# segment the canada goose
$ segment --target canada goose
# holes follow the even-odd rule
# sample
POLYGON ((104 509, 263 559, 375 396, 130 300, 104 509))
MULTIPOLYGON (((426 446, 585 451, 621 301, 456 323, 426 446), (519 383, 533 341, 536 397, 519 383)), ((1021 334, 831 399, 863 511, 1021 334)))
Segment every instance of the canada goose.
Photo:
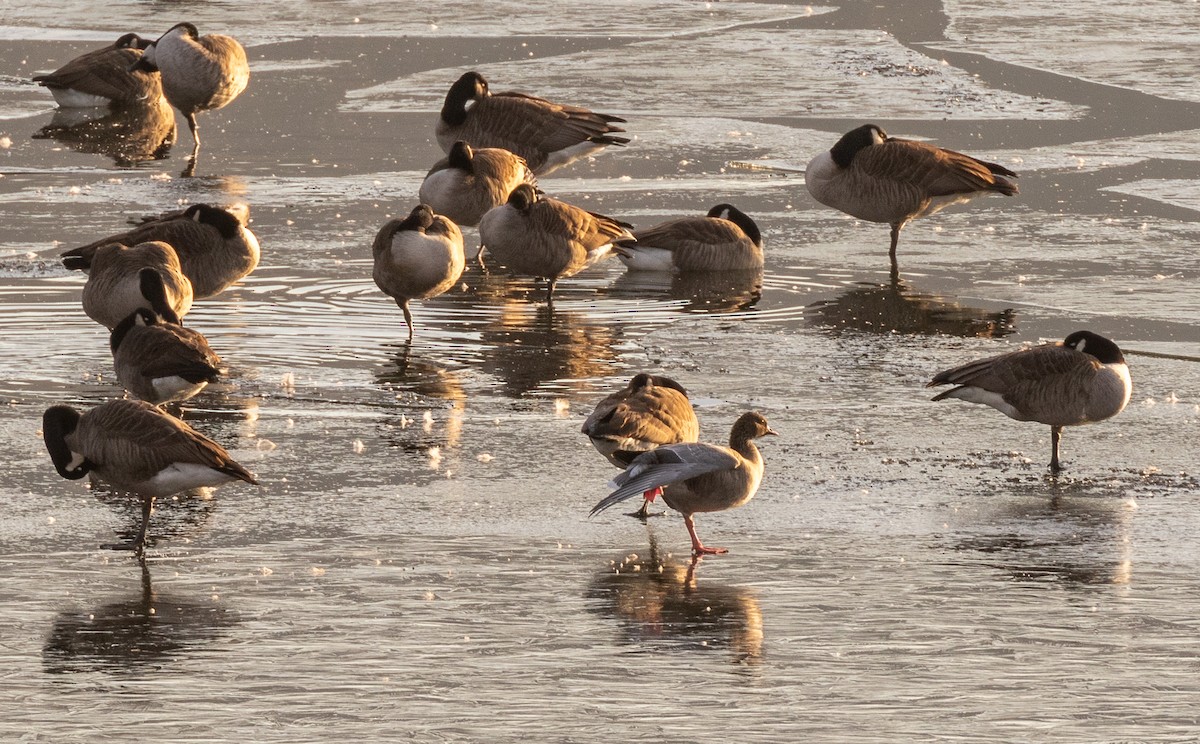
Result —
POLYGON ((912 219, 932 214, 947 206, 964 202, 985 193, 998 193, 1010 196, 1018 193, 1018 185, 1009 179, 1018 175, 1003 166, 922 142, 890 137, 877 125, 867 124, 845 133, 832 149, 816 156, 808 164, 805 177, 808 190, 817 201, 863 220, 891 224, 890 256, 894 272, 896 268, 896 249, 901 229, 912 219))
POLYGON ((194 24, 185 22, 177 24, 148 46, 140 59, 134 64, 133 69, 161 72, 162 86, 166 99, 185 116, 194 139, 193 159, 198 152, 200 144, 195 116, 197 112, 222 108, 234 100, 247 86, 250 72, 244 48, 234 38, 216 33, 200 36, 194 24))
POLYGON ((219 377, 221 361, 200 332, 180 325, 176 321, 150 310, 138 308, 114 328, 109 339, 118 381, 131 394, 154 405, 191 398, 219 377))
POLYGON ((374 260, 373 278, 379 288, 394 299, 403 312, 408 329, 408 340, 413 338, 413 322, 408 303, 413 299, 425 299, 443 294, 457 283, 465 266, 463 238, 457 225, 446 217, 436 214, 427 204, 418 204, 406 219, 393 219, 383 226, 377 234, 372 249, 374 260))
POLYGON ((158 280, 164 285, 168 305, 180 319, 191 307, 193 296, 191 283, 181 270, 178 256, 169 244, 159 241, 149 241, 130 247, 117 243, 100 246, 92 254, 88 276, 82 292, 83 309, 88 316, 111 330, 137 308, 141 307, 153 309, 148 293, 158 280))
POLYGON ((449 152, 455 142, 462 140, 477 148, 503 148, 525 159, 536 174, 543 175, 609 145, 625 145, 631 140, 612 134, 626 131, 612 123, 625 123, 624 119, 574 106, 554 103, 543 99, 515 92, 491 93, 486 80, 477 72, 471 71, 464 74, 452 85, 446 97, 436 129, 437 141, 444 151, 449 152))
POLYGON ((1059 445, 1062 427, 1096 422, 1113 417, 1124 409, 1131 397, 1132 383, 1122 352, 1113 341, 1089 331, 1076 331, 1060 342, 1042 345, 975 361, 940 372, 926 386, 949 384, 957 386, 934 397, 934 401, 952 398, 988 405, 1018 421, 1034 421, 1051 426, 1052 456, 1050 470, 1060 472, 1059 445))
POLYGON ((614 478, 611 485, 617 488, 589 512, 593 515, 617 503, 657 487, 665 487, 662 497, 668 506, 682 513, 692 542, 692 550, 695 555, 726 553, 727 549, 707 547, 702 544, 695 531, 692 514, 733 509, 748 502, 756 493, 763 474, 764 460, 752 440, 777 433, 769 427, 765 418, 757 412, 747 412, 736 421, 731 430, 729 448, 705 443, 684 443, 661 446, 637 456, 626 470, 614 478))
MULTIPOLYGON (((582 426, 581 431, 588 436, 593 446, 615 466, 624 469, 641 453, 663 445, 696 442, 699 434, 699 425, 686 391, 678 382, 666 377, 639 373, 625 387, 601 400, 582 426)), ((660 487, 646 492, 641 509, 632 515, 643 519, 648 516, 649 503, 662 493, 660 487)))
POLYGON ((170 244, 178 256, 182 272, 191 280, 195 298, 206 298, 217 294, 253 271, 260 261, 260 248, 257 238, 246 226, 249 208, 241 204, 229 207, 218 207, 205 204, 193 204, 183 210, 170 211, 156 217, 148 217, 130 231, 109 236, 84 246, 67 251, 61 255, 65 268, 88 271, 97 247, 113 243, 132 245, 150 241, 161 241, 170 244))
POLYGON ((498 148, 473 149, 467 142, 459 140, 454 143, 447 156, 432 167, 420 187, 419 196, 421 203, 427 204, 438 214, 446 216, 460 226, 476 226, 487 211, 505 203, 512 190, 521 183, 535 184, 535 177, 523 159, 506 150, 498 148))
POLYGON ((108 46, 89 52, 73 59, 53 72, 32 77, 33 81, 49 89, 59 107, 76 108, 106 106, 151 105, 164 95, 158 74, 129 69, 142 57, 142 51, 151 43, 134 33, 126 33, 108 46))
POLYGON ((142 554, 154 499, 194 488, 219 485, 238 479, 257 486, 254 476, 234 460, 224 448, 184 423, 146 402, 134 400, 113 400, 95 407, 82 414, 70 406, 56 405, 46 409, 43 418, 43 438, 55 467, 62 477, 76 481, 91 472, 111 485, 137 493, 142 498, 142 519, 139 534, 133 544, 126 547, 142 554))
POLYGON ((688 217, 672 220, 644 229, 633 231, 636 244, 615 246, 615 253, 630 270, 697 272, 753 270, 763 268, 762 236, 754 221, 731 204, 715 205, 704 217, 688 217))
POLYGON ((480 221, 481 260, 485 250, 516 273, 548 279, 547 302, 552 302, 553 292, 558 278, 571 276, 608 255, 616 241, 633 241, 630 225, 551 198, 540 197, 532 185, 522 183, 511 192, 506 204, 490 210, 480 221))

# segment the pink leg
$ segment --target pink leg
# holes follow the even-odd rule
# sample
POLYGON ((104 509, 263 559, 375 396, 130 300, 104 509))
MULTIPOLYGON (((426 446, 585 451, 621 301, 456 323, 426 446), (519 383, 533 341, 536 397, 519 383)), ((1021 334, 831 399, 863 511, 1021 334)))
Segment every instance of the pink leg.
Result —
POLYGON ((719 554, 723 554, 729 551, 725 548, 717 548, 707 547, 702 544, 696 533, 693 520, 691 515, 687 515, 683 518, 690 535, 692 543, 692 551, 694 555, 719 554))
POLYGON ((663 492, 663 488, 660 486, 648 491, 644 492, 644 498, 646 502, 653 502, 657 497, 661 496, 663 492))

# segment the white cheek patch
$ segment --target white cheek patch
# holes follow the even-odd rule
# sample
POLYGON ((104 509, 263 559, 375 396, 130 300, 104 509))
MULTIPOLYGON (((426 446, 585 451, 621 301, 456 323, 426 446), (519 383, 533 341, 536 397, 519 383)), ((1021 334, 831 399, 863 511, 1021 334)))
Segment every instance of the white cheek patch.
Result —
POLYGON ((72 459, 67 464, 65 469, 68 471, 73 471, 79 469, 83 465, 86 458, 84 455, 72 451, 72 459))
POLYGON ((473 99, 468 99, 465 103, 463 107, 464 112, 468 111, 475 106, 477 100, 473 99))

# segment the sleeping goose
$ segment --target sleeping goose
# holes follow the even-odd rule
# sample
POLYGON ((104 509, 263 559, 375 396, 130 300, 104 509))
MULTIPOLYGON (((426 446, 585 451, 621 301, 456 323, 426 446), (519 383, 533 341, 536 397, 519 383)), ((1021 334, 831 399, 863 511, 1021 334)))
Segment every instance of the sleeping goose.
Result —
POLYGON ((413 339, 413 321, 408 302, 413 299, 427 299, 444 293, 457 283, 464 269, 465 263, 463 237, 457 225, 446 217, 436 214, 427 204, 418 204, 406 219, 393 219, 383 226, 375 238, 372 249, 374 260, 373 278, 379 288, 394 299, 403 312, 408 329, 408 341, 413 339))
POLYGON ((421 203, 427 204, 438 214, 444 215, 460 226, 476 226, 487 211, 505 203, 512 190, 521 183, 536 184, 535 177, 523 159, 502 148, 485 148, 475 149, 460 139, 453 144, 447 157, 436 163, 428 173, 420 187, 419 196, 421 203))
POLYGON ((548 279, 547 302, 551 302, 558 278, 571 276, 609 255, 615 241, 633 241, 630 225, 551 198, 539 196, 532 184, 521 184, 514 189, 505 204, 489 211, 480 221, 481 261, 484 250, 518 274, 548 279))
POLYGON ((934 397, 934 401, 952 398, 988 405, 1018 421, 1033 421, 1051 426, 1052 457, 1049 468, 1055 473, 1062 470, 1059 458, 1059 443, 1063 427, 1096 422, 1113 417, 1124 409, 1131 397, 1132 383, 1122 352, 1113 341, 1089 331, 1076 331, 1060 342, 1042 345, 975 361, 940 372, 926 386, 949 384, 957 386, 934 397))
POLYGON ((491 93, 486 80, 478 72, 464 73, 452 86, 446 97, 436 129, 437 141, 447 153, 456 141, 465 141, 475 148, 503 148, 523 158, 537 175, 545 175, 558 168, 610 145, 625 145, 631 140, 612 134, 626 131, 613 123, 624 123, 624 119, 515 92, 491 93))
POLYGON ((177 24, 152 43, 134 65, 132 69, 161 72, 163 91, 168 101, 185 116, 194 139, 193 160, 198 154, 200 143, 195 115, 201 111, 222 108, 234 100, 247 86, 250 72, 244 48, 233 37, 217 34, 199 35, 195 25, 186 22, 177 24))
POLYGON ((43 418, 44 441, 57 471, 64 478, 76 480, 90 473, 113 486, 137 493, 142 498, 142 518, 139 533, 133 544, 120 547, 143 554, 147 528, 154 500, 194 488, 219 485, 235 480, 257 485, 254 476, 234 460, 224 448, 182 422, 146 402, 134 400, 113 400, 95 407, 82 414, 70 406, 56 405, 46 409, 43 418))
MULTIPOLYGON (((686 391, 678 382, 666 377, 639 373, 625 387, 601 400, 582 426, 581 431, 588 436, 593 446, 615 466, 624 469, 641 453, 665 445, 698 441, 699 425, 686 391)), ((641 509, 632 515, 644 519, 648 516, 649 503, 662 493, 660 488, 647 491, 641 509)))
POLYGON ((752 219, 731 204, 715 205, 704 217, 687 217, 668 221, 633 233, 636 244, 615 246, 615 253, 630 270, 696 272, 717 272, 761 269, 764 264, 761 233, 752 219))
POLYGON ((49 89, 58 105, 65 108, 77 108, 107 106, 151 105, 162 97, 163 93, 159 75, 130 69, 142 56, 142 51, 151 43, 134 33, 126 33, 108 46, 84 54, 71 60, 53 72, 33 77, 33 81, 49 89))
POLYGON ((82 291, 82 306, 87 315, 111 330, 139 307, 153 309, 153 305, 147 295, 158 282, 164 285, 168 305, 178 318, 182 318, 191 307, 193 296, 191 283, 181 271, 178 256, 169 244, 159 241, 149 241, 130 247, 115 243, 98 247, 92 255, 88 277, 82 291))
POLYGON ((867 124, 846 133, 831 149, 816 156, 808 164, 805 177, 808 190, 817 201, 863 220, 891 224, 890 256, 894 272, 896 268, 896 249, 901 229, 913 219, 934 213, 949 205, 965 202, 982 194, 997 193, 1010 196, 1018 193, 1015 173, 1002 166, 922 142, 890 137, 877 125, 867 124))
POLYGON ((114 328, 109 339, 118 381, 132 395, 154 405, 191 398, 217 379, 220 372, 221 361, 200 332, 180 325, 172 312, 165 316, 155 311, 139 308, 114 328))
POLYGON ((206 298, 217 294, 253 271, 260 261, 260 248, 256 236, 246 226, 249 208, 243 204, 220 208, 206 204, 193 204, 182 210, 170 211, 156 217, 148 217, 130 231, 109 236, 84 246, 67 251, 61 255, 65 268, 88 271, 94 254, 98 247, 113 243, 132 245, 150 241, 161 241, 170 244, 178 256, 183 273, 190 279, 195 298, 206 298))
POLYGON ((663 498, 668 506, 682 513, 691 539, 693 555, 726 553, 725 548, 704 547, 696 533, 693 520, 694 513, 721 511, 736 508, 746 503, 755 495, 763 475, 764 461, 753 440, 777 433, 769 427, 765 418, 757 412, 749 412, 742 415, 731 428, 729 448, 705 443, 684 443, 661 446, 637 456, 624 472, 616 476, 610 484, 617 488, 591 510, 592 516, 615 504, 655 488, 664 487, 663 498))

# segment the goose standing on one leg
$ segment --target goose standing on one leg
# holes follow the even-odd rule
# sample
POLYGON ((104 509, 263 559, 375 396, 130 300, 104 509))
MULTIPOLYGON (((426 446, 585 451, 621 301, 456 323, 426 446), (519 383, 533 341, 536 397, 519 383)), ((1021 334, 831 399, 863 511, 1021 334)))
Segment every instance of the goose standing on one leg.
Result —
POLYGON ((934 401, 955 398, 991 406, 1017 421, 1033 421, 1051 426, 1052 457, 1049 468, 1056 473, 1063 470, 1059 459, 1059 443, 1063 427, 1096 422, 1113 417, 1125 408, 1131 397, 1132 383, 1122 352, 1113 341, 1088 331, 1076 331, 1061 342, 1046 344, 975 361, 940 372, 926 386, 949 384, 957 386, 934 397, 934 401))
POLYGON ((164 95, 186 118, 195 142, 191 157, 193 168, 200 149, 196 114, 202 111, 222 108, 234 100, 247 86, 250 73, 245 50, 233 37, 217 34, 199 35, 195 25, 188 22, 176 24, 145 50, 132 69, 161 72, 164 95))
MULTIPOLYGON (((699 424, 685 389, 678 382, 666 377, 639 373, 623 388, 601 400, 582 426, 581 431, 588 436, 593 446, 615 466, 624 469, 641 453, 664 445, 696 442, 699 434, 699 424)), ((647 491, 641 508, 631 515, 644 520, 649 514, 649 505, 661 492, 661 487, 647 491)))
POLYGON ((373 278, 379 288, 394 299, 403 312, 408 329, 408 341, 412 341, 414 328, 409 303, 411 299, 427 299, 444 293, 457 283, 465 267, 464 245, 461 231, 453 221, 437 214, 427 204, 419 204, 406 219, 393 219, 383 226, 375 238, 372 249, 374 260, 373 278))
POLYGON ((474 149, 461 139, 453 144, 447 157, 435 164, 427 174, 419 190, 420 202, 430 206, 436 213, 444 215, 460 226, 476 226, 487 211, 505 203, 512 190, 521 183, 536 184, 535 177, 522 158, 502 148, 486 148, 474 149))
POLYGON ((133 245, 151 241, 162 241, 172 246, 178 256, 182 272, 191 282, 195 299, 214 296, 249 274, 257 267, 260 259, 260 247, 256 236, 246 227, 250 208, 244 204, 222 207, 194 203, 185 209, 167 212, 158 216, 145 218, 132 229, 65 252, 61 256, 64 266, 69 269, 89 271, 93 255, 98 247, 114 243, 133 245))
POLYGON ((142 498, 142 518, 138 536, 132 545, 122 546, 143 556, 148 523, 155 499, 199 487, 214 486, 237 480, 257 485, 254 476, 234 460, 223 447, 179 420, 142 401, 116 400, 99 405, 82 414, 70 406, 58 405, 48 408, 43 415, 43 438, 56 469, 62 477, 76 481, 91 472, 108 484, 137 493, 142 498))
POLYGON ((763 268, 762 236, 756 223, 743 212, 729 204, 717 204, 704 217, 688 217, 672 220, 633 232, 636 244, 616 246, 615 250, 620 260, 631 270, 697 272, 749 271, 763 268))
POLYGON ((664 487, 663 498, 668 506, 682 513, 691 539, 693 555, 726 553, 727 549, 704 546, 696 533, 693 520, 694 513, 721 511, 736 508, 746 503, 755 495, 763 475, 764 461, 753 440, 777 433, 769 427, 765 418, 757 412, 749 412, 742 415, 732 427, 728 448, 705 443, 665 445, 639 455, 623 473, 617 475, 611 483, 618 488, 591 509, 593 515, 615 504, 658 487, 664 487))
POLYGON ((545 175, 558 168, 610 145, 626 145, 630 139, 613 135, 626 130, 613 125, 626 121, 620 117, 596 113, 581 107, 555 103, 525 94, 511 92, 491 93, 486 80, 478 72, 464 73, 452 86, 446 97, 436 129, 437 141, 444 151, 449 152, 456 141, 464 141, 476 148, 503 148, 523 158, 538 176, 545 175))
POLYGON ((143 56, 143 50, 151 43, 134 33, 126 33, 106 47, 86 53, 73 59, 53 72, 32 77, 33 81, 49 89, 59 107, 69 108, 109 106, 149 106, 164 95, 159 75, 130 68, 143 56))
POLYGON ((489 211, 480 221, 481 260, 484 250, 518 274, 547 278, 547 302, 552 304, 554 289, 559 278, 571 276, 608 255, 617 241, 634 241, 630 225, 548 197, 540 197, 532 185, 523 183, 513 190, 506 203, 489 211))
POLYGON ((87 281, 82 289, 82 305, 86 314, 110 330, 139 308, 154 309, 150 297, 159 285, 164 287, 167 303, 177 318, 182 318, 192 306, 193 295, 191 283, 182 272, 177 254, 169 244, 159 241, 149 241, 130 247, 115 243, 98 247, 92 255, 87 281))
POLYGON ((863 220, 891 224, 890 256, 893 274, 898 273, 896 250, 901 229, 912 219, 932 214, 949 205, 964 202, 986 193, 1017 195, 1016 173, 1002 166, 922 142, 890 137, 877 125, 867 124, 846 133, 831 149, 816 156, 808 164, 805 177, 808 190, 817 201, 863 220))

